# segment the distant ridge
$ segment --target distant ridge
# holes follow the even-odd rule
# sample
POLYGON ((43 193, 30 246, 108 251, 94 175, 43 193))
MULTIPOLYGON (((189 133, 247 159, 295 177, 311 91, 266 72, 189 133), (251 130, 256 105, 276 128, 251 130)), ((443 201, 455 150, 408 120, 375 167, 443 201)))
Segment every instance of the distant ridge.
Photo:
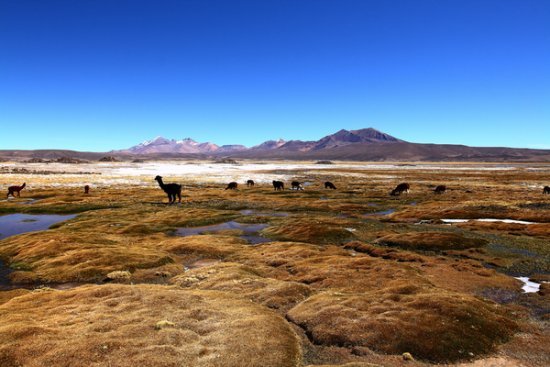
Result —
POLYGON ((157 137, 123 150, 116 150, 104 153, 71 151, 65 150, 8 150, 0 151, 0 160, 19 160, 73 158, 91 160, 98 160, 106 155, 113 156, 121 160, 166 159, 191 158, 196 159, 217 159, 221 157, 229 157, 235 159, 325 160, 384 161, 437 161, 458 162, 463 161, 484 162, 550 162, 550 150, 497 147, 472 147, 461 145, 439 144, 423 144, 407 142, 372 128, 348 130, 343 129, 314 141, 290 140, 269 140, 250 148, 237 144, 219 146, 210 142, 200 143, 190 138, 180 140, 157 137))

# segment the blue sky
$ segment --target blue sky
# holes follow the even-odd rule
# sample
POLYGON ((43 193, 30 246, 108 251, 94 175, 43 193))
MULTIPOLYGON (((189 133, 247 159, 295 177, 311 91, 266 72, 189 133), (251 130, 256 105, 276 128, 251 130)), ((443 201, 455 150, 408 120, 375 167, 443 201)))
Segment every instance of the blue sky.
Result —
POLYGON ((95 151, 124 148, 159 135, 171 138, 187 137, 219 144, 241 143, 250 146, 272 138, 314 140, 343 128, 350 129, 373 127, 407 141, 492 146, 550 148, 550 0, 249 0, 176 0, 172 1, 106 0, 0 0, 0 149, 62 148, 95 151))

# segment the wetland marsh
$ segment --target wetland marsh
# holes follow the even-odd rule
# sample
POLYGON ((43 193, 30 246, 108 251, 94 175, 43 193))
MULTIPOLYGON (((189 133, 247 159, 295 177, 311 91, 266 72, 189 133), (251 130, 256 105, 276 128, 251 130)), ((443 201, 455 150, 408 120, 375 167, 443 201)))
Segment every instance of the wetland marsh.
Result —
POLYGON ((493 363, 497 366, 548 366, 550 291, 550 195, 542 195, 542 186, 550 184, 550 164, 401 163, 389 164, 338 162, 326 166, 307 162, 244 162, 238 165, 185 161, 168 162, 104 163, 80 165, 1 163, 0 188, 27 182, 20 198, 0 201, 0 226, 15 218, 19 224, 0 228, 0 319, 0 366, 90 365, 297 366, 428 366, 437 364, 471 366, 493 363), (152 179, 157 175, 183 185, 183 204, 166 205, 167 197, 152 179), (303 191, 273 191, 271 180, 308 182, 303 191), (409 182, 411 192, 395 197, 388 194, 400 182, 409 182), (43 223, 26 220, 56 218, 40 228, 14 230, 17 226, 43 223), (446 193, 435 196, 433 189, 442 183, 448 187, 446 193), (229 181, 239 182, 239 190, 223 190, 229 181), (523 292, 529 279, 541 287, 523 292), (335 183, 337 190, 323 189, 325 180, 335 183), (405 361, 401 354, 410 352, 415 361, 405 361), (255 187, 245 187, 246 179, 255 179, 255 187), (89 195, 82 191, 87 183, 92 188, 89 195))

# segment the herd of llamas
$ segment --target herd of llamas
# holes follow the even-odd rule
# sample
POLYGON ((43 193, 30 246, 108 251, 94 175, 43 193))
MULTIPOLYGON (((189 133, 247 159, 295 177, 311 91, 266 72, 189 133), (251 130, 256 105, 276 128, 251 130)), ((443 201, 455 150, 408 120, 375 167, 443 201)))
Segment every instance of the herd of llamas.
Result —
MULTIPOLYGON (((168 196, 169 204, 175 203, 177 197, 178 203, 181 203, 182 184, 172 183, 165 184, 163 181, 163 177, 157 175, 153 180, 157 181, 160 187, 168 196)), ((410 189, 410 184, 406 183, 400 183, 391 191, 389 195, 394 196, 398 196, 404 193, 409 193, 410 189)), ((26 187, 26 182, 19 186, 16 185, 8 187, 7 199, 10 195, 14 197, 16 193, 19 198, 22 190, 26 187)), ((283 181, 272 180, 272 184, 275 191, 284 190, 285 185, 283 181)), ((291 190, 304 190, 303 185, 298 181, 291 181, 291 190)), ((448 188, 444 185, 437 185, 434 190, 434 194, 443 194, 448 188)), ((238 190, 238 183, 234 181, 228 184, 225 190, 238 190)), ((325 189, 329 189, 336 190, 336 186, 331 181, 326 181, 324 184, 325 189)), ((250 179, 246 183, 247 187, 255 187, 255 182, 250 179)), ((550 194, 550 186, 544 186, 543 190, 543 194, 550 194)), ((84 193, 89 195, 90 189, 90 185, 84 185, 84 193)))

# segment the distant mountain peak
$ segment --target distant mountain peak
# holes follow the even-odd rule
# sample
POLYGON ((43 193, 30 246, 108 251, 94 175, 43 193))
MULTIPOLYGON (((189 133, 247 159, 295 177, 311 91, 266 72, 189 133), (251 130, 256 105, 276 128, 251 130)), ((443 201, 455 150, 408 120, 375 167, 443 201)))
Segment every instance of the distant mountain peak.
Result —
POLYGON ((145 145, 158 144, 164 144, 168 142, 169 142, 169 140, 161 136, 158 136, 153 139, 144 141, 139 145, 147 146, 145 145))
POLYGON ((277 139, 279 140, 269 140, 262 143, 251 148, 251 149, 258 150, 268 150, 277 149, 282 146, 286 143, 286 141, 282 139, 277 139))
POLYGON ((378 141, 383 142, 398 142, 403 141, 388 134, 382 132, 371 127, 367 128, 356 130, 351 130, 350 132, 363 138, 364 139, 369 139, 378 141))

